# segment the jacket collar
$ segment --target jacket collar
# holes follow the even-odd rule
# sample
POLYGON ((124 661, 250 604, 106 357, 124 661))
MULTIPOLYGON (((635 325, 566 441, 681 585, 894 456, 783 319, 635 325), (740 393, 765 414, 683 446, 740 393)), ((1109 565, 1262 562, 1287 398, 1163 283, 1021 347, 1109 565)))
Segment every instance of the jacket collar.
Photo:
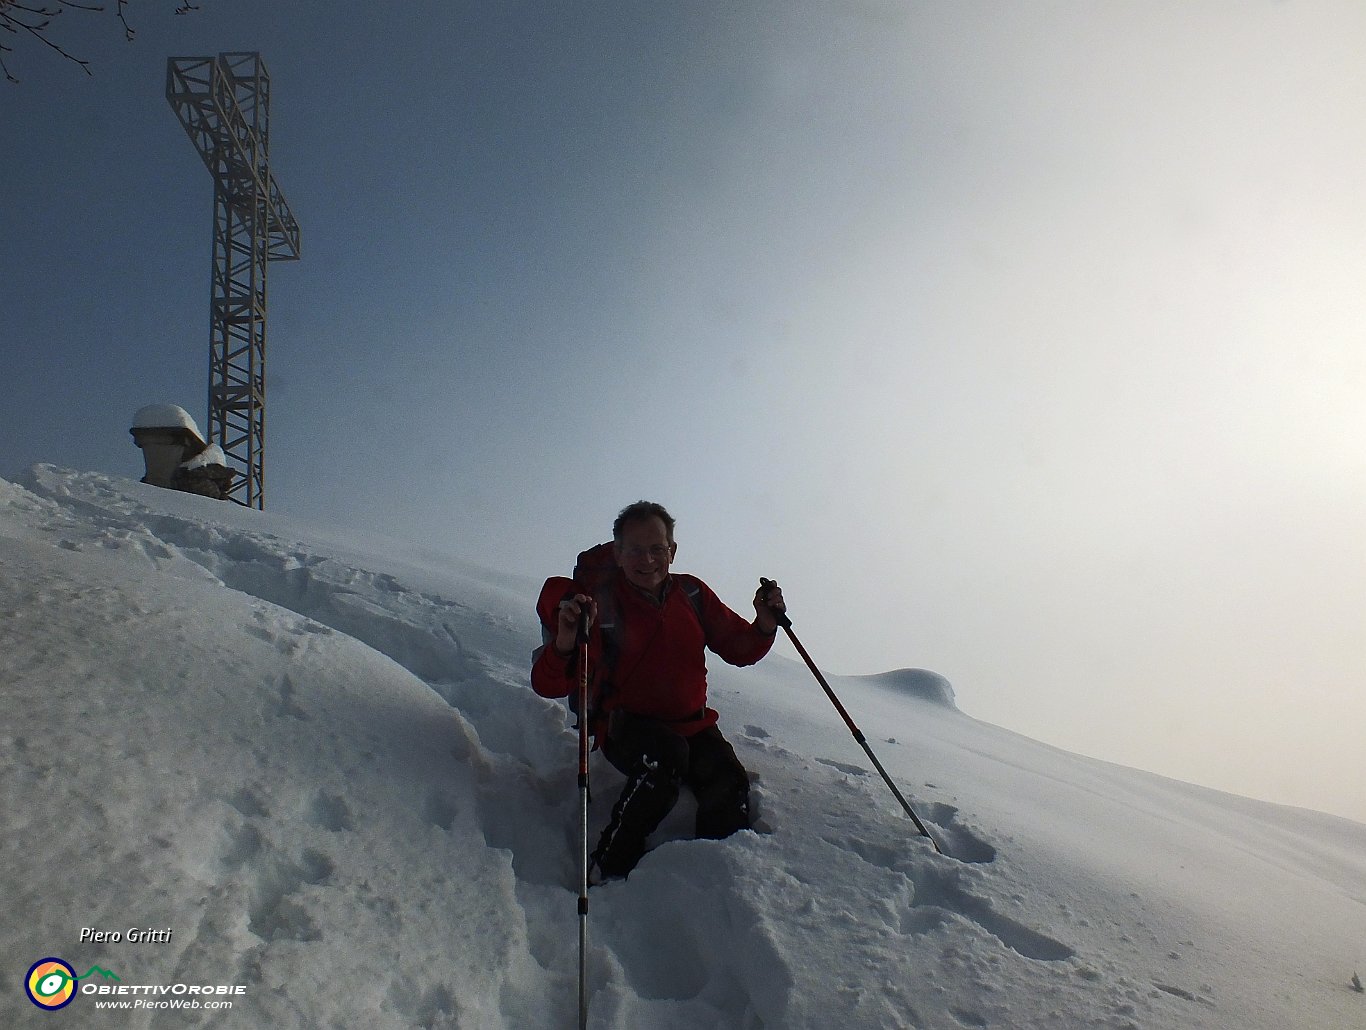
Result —
POLYGON ((636 586, 627 579, 623 570, 618 566, 616 571, 618 580, 622 588, 632 593, 651 605, 657 607, 662 608, 666 602, 674 586, 674 575, 671 571, 665 578, 658 595, 636 586))

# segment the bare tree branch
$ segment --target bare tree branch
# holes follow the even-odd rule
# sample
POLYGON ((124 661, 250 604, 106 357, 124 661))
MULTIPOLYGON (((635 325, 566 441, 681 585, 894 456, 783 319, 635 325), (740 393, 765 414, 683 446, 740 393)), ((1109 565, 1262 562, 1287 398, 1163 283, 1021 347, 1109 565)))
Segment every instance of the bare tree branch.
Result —
MULTIPOLYGON (((64 58, 82 67, 88 75, 92 74, 88 61, 77 58, 49 39, 47 34, 52 18, 59 16, 67 8, 91 11, 103 8, 82 5, 71 0, 55 0, 57 7, 35 7, 13 0, 0 3, 0 26, 15 35, 25 33, 56 52, 64 58)), ((2 53, 13 53, 13 46, 0 43, 0 65, 8 81, 15 83, 20 82, 10 71, 3 58, 2 53)))
MULTIPOLYGON (((65 59, 77 64, 89 75, 93 75, 89 61, 76 57, 50 38, 48 34, 54 18, 69 10, 98 13, 105 10, 105 5, 75 0, 45 0, 41 3, 25 2, 21 0, 0 0, 0 29, 19 39, 26 36, 39 42, 65 59)), ((125 39, 133 42, 136 32, 127 19, 126 10, 133 0, 117 0, 116 15, 123 28, 125 39)), ((19 80, 11 71, 5 57, 15 52, 15 44, 0 41, 0 69, 8 81, 18 84, 19 80)), ((182 1, 173 12, 179 16, 199 9, 198 5, 182 1)))

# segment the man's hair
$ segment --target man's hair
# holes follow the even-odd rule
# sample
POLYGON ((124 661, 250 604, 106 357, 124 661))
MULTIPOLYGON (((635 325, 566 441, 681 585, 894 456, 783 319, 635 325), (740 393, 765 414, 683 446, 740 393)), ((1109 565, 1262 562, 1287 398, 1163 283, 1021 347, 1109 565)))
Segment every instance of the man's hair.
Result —
POLYGON ((644 500, 640 500, 622 508, 613 525, 613 533, 614 541, 621 542, 623 527, 630 522, 646 520, 653 517, 658 517, 666 527, 666 535, 669 543, 673 543, 675 520, 661 504, 644 500))

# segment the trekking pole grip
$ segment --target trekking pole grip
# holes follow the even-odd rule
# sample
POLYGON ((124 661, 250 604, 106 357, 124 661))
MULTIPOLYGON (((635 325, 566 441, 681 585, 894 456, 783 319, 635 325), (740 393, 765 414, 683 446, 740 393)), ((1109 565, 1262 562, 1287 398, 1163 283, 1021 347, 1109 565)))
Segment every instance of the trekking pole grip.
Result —
MULTIPOLYGON (((791 629, 792 623, 785 611, 774 611, 774 615, 778 625, 786 629, 791 629)), ((765 591, 765 599, 767 596, 767 591, 771 590, 776 585, 775 581, 762 577, 760 579, 761 588, 765 591)))

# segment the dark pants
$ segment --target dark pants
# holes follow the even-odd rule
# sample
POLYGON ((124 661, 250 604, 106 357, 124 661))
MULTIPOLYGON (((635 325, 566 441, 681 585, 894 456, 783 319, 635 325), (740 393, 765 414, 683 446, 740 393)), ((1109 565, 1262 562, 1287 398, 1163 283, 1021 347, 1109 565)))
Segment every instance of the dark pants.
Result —
POLYGON ((614 713, 602 749, 609 762, 628 777, 593 857, 603 876, 625 876, 644 854, 645 840, 675 805, 681 786, 687 786, 697 798, 696 837, 719 839, 750 826, 748 775, 729 743, 715 726, 686 738, 660 722, 618 711, 614 713))

